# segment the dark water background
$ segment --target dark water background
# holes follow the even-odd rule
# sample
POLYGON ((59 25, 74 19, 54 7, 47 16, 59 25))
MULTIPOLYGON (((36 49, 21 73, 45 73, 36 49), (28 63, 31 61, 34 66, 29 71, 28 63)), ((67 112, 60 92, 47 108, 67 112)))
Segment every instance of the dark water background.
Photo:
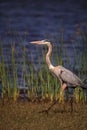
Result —
MULTIPOLYGON (((15 45, 18 56, 17 55, 18 60, 21 60, 21 56, 22 52, 21 49, 24 45, 25 46, 27 47, 28 57, 30 61, 31 59, 30 53, 31 51, 35 62, 38 64, 37 61, 36 46, 32 46, 29 42, 33 40, 39 40, 47 38, 53 41, 54 43, 56 37, 56 45, 60 47, 60 40, 59 42, 60 34, 60 30, 63 29, 64 33, 64 43, 63 47, 68 49, 68 52, 72 60, 71 63, 72 65, 74 56, 73 53, 73 48, 71 43, 71 39, 73 39, 73 41, 75 36, 75 40, 74 46, 78 49, 79 47, 79 56, 82 49, 82 39, 79 35, 76 39, 75 34, 76 36, 76 27, 80 27, 81 28, 87 33, 87 1, 85 0, 45 0, 47 1, 41 0, 19 0, 21 1, 16 0, 12 1, 13 0, 6 1, 8 0, 3 0, 1 1, 0 2, 0 36, 3 46, 4 53, 5 57, 5 62, 6 62, 10 61, 11 53, 11 43, 13 42, 15 45), (78 40, 80 40, 80 44, 76 44, 78 40)), ((65 66, 69 65, 71 64, 67 64, 67 60, 65 56, 64 58, 65 62, 65 66)), ((86 49, 87 51, 87 47, 86 45, 86 49)))
POLYGON ((71 0, 55 0, 51 1, 49 0, 45 1, 41 0, 36 0, 38 1, 33 0, 17 1, 4 1, 0 2, 0 35, 3 39, 6 38, 4 33, 11 29, 13 31, 18 32, 21 37, 25 34, 23 33, 27 31, 29 34, 27 37, 27 42, 33 40, 45 38, 47 35, 51 35, 53 38, 56 32, 58 37, 59 34, 60 28, 60 26, 64 26, 65 34, 65 40, 68 40, 71 33, 72 34, 75 30, 75 24, 82 24, 83 22, 87 22, 87 2, 83 0, 82 1, 78 0, 79 1, 71 0))

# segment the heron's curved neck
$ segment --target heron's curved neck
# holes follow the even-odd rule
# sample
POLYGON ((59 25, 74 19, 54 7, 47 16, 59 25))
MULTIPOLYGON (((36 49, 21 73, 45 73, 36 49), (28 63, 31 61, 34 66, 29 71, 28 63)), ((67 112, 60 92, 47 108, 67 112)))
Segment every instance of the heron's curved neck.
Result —
POLYGON ((50 42, 48 45, 47 43, 48 49, 48 51, 46 55, 46 62, 49 68, 52 68, 53 66, 51 63, 50 58, 52 51, 52 46, 50 42))

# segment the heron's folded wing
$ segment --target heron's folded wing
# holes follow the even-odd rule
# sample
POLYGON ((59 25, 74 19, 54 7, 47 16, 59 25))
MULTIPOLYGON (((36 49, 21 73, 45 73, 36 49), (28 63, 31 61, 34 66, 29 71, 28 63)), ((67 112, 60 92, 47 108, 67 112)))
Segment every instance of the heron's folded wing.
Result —
POLYGON ((75 74, 68 70, 64 68, 62 69, 64 70, 61 70, 60 76, 62 80, 72 85, 82 85, 82 82, 75 74))

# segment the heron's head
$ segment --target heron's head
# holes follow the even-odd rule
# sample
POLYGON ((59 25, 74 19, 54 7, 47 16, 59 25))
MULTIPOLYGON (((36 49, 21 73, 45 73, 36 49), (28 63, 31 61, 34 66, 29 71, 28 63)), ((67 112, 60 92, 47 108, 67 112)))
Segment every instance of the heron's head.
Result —
POLYGON ((50 41, 48 40, 43 40, 39 41, 33 41, 29 43, 36 44, 42 45, 45 44, 50 44, 50 41))

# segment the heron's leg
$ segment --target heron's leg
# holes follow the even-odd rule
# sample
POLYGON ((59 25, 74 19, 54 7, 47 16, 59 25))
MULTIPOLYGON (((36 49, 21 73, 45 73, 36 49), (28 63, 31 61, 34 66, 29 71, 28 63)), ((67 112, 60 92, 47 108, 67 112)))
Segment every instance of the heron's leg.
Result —
POLYGON ((62 90, 63 92, 66 88, 68 86, 64 83, 62 86, 62 90))

